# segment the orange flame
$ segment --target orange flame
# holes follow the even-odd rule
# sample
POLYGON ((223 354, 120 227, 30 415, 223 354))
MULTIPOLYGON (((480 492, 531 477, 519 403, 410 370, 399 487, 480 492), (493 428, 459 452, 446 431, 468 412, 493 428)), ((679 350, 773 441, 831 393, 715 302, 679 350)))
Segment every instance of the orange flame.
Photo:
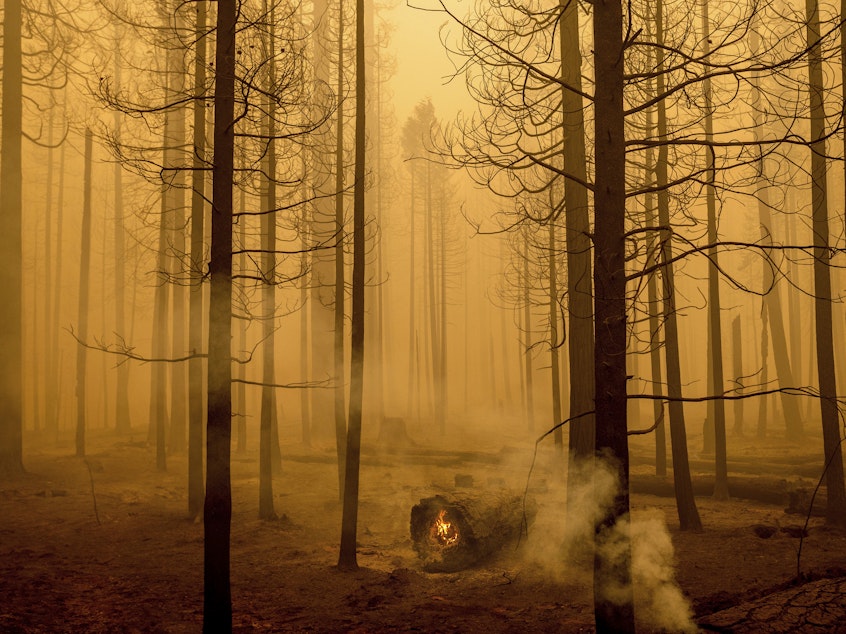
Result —
POLYGON ((446 510, 441 510, 435 522, 433 529, 433 533, 437 540, 441 545, 446 547, 451 546, 458 542, 459 538, 459 531, 457 526, 445 519, 446 510))

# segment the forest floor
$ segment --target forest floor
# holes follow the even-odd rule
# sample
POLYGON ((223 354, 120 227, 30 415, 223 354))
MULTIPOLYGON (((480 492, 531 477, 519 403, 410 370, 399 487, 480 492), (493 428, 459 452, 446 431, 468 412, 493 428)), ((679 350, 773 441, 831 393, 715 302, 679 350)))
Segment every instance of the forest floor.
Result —
MULTIPOLYGON (((409 508, 422 498, 453 487, 456 474, 471 475, 476 489, 507 486, 522 492, 532 457, 532 443, 494 443, 474 438, 472 452, 432 446, 376 455, 365 451, 361 477, 358 572, 341 572, 336 568, 341 518, 332 450, 283 447, 283 467, 273 480, 278 521, 257 520, 257 453, 233 454, 232 595, 236 632, 592 632, 593 626, 591 562, 575 548, 585 538, 564 520, 564 489, 554 450, 542 448, 529 487, 538 511, 527 538, 476 568, 447 574, 424 572, 409 539, 409 508)), ((200 632, 202 622, 202 524, 187 520, 185 456, 169 456, 168 472, 156 472, 153 451, 142 442, 90 432, 87 462, 72 456, 71 445, 48 449, 26 446, 26 475, 0 481, 0 632, 200 632)), ((846 607, 833 600, 846 576, 846 536, 812 517, 802 546, 801 567, 804 582, 829 583, 815 594, 831 618, 816 630, 813 619, 788 620, 778 611, 791 602, 772 593, 796 591, 798 537, 793 537, 806 518, 785 513, 785 506, 734 498, 724 502, 705 495, 697 499, 704 531, 680 532, 673 498, 636 494, 632 497, 636 565, 644 567, 634 592, 640 630, 649 631, 704 628, 723 631, 836 631, 836 623, 846 623, 846 607), (750 601, 767 601, 772 609, 763 616, 768 626, 749 627, 750 601)), ((736 441, 732 449, 745 465, 746 477, 760 477, 763 489, 778 479, 799 482, 790 464, 807 469, 815 448, 796 449, 779 442, 736 441), (771 465, 781 460, 778 473, 755 473, 757 464, 771 465)), ((649 473, 647 445, 633 445, 634 473, 649 473)))

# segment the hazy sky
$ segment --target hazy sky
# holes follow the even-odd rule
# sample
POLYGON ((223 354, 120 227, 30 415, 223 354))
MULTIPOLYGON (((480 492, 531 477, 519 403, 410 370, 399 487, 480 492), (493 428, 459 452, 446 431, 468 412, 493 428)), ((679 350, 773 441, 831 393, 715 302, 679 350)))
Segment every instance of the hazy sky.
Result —
MULTIPOLYGON (((398 5, 389 15, 396 28, 392 35, 392 47, 397 59, 396 74, 392 81, 397 120, 400 125, 406 120, 415 104, 427 97, 431 97, 439 117, 448 120, 453 119, 456 110, 469 101, 463 78, 459 77, 447 83, 453 68, 440 41, 440 28, 449 18, 444 14, 410 8, 406 0, 399 0, 398 5)), ((411 0, 417 6, 436 4, 425 0, 411 0)))

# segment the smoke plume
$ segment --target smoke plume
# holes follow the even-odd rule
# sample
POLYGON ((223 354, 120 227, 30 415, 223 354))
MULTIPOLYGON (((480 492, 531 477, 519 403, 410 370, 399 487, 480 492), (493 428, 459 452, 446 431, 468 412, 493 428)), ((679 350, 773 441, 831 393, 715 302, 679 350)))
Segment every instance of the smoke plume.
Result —
MULTIPOLYGON (((576 473, 578 484, 569 490, 570 499, 564 504, 566 487, 563 483, 539 497, 538 513, 524 553, 527 560, 538 569, 560 581, 577 579, 583 583, 590 583, 593 563, 594 525, 610 506, 619 485, 615 471, 604 460, 596 460, 595 466, 588 463, 579 466, 576 473)), ((625 555, 627 532, 631 541, 632 577, 636 616, 639 626, 654 631, 697 632, 689 603, 675 581, 675 563, 673 546, 663 514, 657 510, 645 509, 636 511, 602 540, 603 555, 611 560, 625 555)), ((620 600, 629 594, 630 588, 609 587, 599 590, 610 600, 620 600)))

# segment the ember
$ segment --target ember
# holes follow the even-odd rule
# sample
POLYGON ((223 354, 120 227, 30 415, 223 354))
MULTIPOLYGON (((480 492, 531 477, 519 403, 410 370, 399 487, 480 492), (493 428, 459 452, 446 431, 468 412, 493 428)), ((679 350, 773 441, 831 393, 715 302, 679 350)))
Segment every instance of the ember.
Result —
POLYGON ((413 545, 423 562, 423 569, 432 572, 452 572, 468 568, 479 564, 518 538, 524 523, 532 520, 535 505, 530 499, 524 503, 523 494, 507 491, 489 491, 476 493, 461 492, 455 495, 444 494, 422 499, 411 508, 410 532, 413 545))
POLYGON ((439 544, 444 547, 449 547, 457 543, 459 539, 459 531, 457 525, 446 520, 446 510, 442 509, 439 513, 432 528, 432 535, 439 544))

